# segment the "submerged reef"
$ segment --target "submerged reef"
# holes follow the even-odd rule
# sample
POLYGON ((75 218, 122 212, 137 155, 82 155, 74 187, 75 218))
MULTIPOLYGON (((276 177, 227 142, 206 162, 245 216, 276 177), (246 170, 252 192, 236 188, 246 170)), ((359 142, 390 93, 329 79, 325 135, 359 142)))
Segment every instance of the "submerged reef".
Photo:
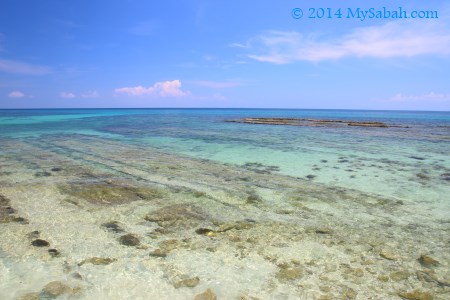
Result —
POLYGON ((139 200, 150 200, 162 197, 164 193, 159 189, 148 186, 142 187, 131 186, 124 182, 112 182, 78 182, 63 184, 59 187, 61 192, 76 198, 77 199, 82 199, 94 204, 105 205, 114 205, 123 204, 139 200))

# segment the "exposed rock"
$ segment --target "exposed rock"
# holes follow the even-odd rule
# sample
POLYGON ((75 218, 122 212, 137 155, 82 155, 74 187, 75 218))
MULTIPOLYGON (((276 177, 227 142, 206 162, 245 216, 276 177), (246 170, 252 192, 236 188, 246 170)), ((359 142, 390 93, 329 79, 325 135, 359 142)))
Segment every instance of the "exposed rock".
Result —
POLYGON ((199 277, 194 277, 192 278, 186 279, 179 281, 176 283, 174 285, 175 288, 185 287, 189 287, 192 288, 198 285, 200 281, 199 277))
POLYGON ((56 249, 48 249, 48 253, 53 257, 57 257, 60 256, 60 252, 56 249))
POLYGON ((41 294, 43 297, 50 298, 55 298, 64 294, 69 294, 73 293, 73 289, 59 281, 54 281, 49 283, 42 289, 41 294))
POLYGON ((438 266, 439 264, 439 262, 431 257, 425 254, 422 254, 418 259, 418 260, 420 263, 422 265, 429 268, 432 267, 438 266))
POLYGON ((54 167, 50 170, 53 172, 57 172, 62 171, 62 168, 60 167, 54 167))
POLYGON ((128 246, 137 246, 140 244, 140 240, 138 239, 136 235, 132 234, 128 234, 124 235, 119 238, 119 242, 123 245, 128 246))
POLYGON ((78 266, 82 266, 83 264, 90 263, 94 265, 107 265, 113 262, 117 261, 117 259, 113 258, 107 258, 94 257, 83 260, 82 262, 78 263, 78 266))
POLYGON ((211 289, 207 289, 206 291, 202 293, 195 296, 194 299, 195 300, 217 300, 217 296, 216 295, 211 289))
POLYGON ((119 226, 117 221, 110 221, 112 222, 107 222, 102 224, 102 227, 104 227, 108 230, 116 233, 120 233, 124 231, 120 226, 119 226))
POLYGON ((417 289, 410 292, 400 292, 398 295, 401 297, 405 299, 412 300, 433 300, 433 296, 431 293, 422 291, 417 289))
POLYGON ((42 239, 37 239, 33 240, 31 244, 36 247, 47 247, 51 244, 47 241, 42 239))

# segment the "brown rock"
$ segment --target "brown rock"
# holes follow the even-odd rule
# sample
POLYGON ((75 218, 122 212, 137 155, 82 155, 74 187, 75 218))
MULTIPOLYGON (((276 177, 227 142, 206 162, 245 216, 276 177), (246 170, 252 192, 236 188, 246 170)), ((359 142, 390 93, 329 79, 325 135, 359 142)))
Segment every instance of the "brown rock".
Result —
POLYGON ((155 257, 161 257, 163 258, 167 256, 168 252, 165 251, 161 249, 157 249, 153 251, 148 255, 155 257))
POLYGON ((76 273, 71 274, 71 277, 78 280, 82 280, 83 278, 78 272, 74 272, 76 273))
POLYGON ((399 256, 398 256, 392 252, 390 251, 392 250, 384 249, 380 252, 380 256, 388 260, 392 260, 394 261, 399 259, 399 256))
POLYGON ((198 285, 200 281, 199 277, 192 277, 194 278, 185 279, 177 282, 174 286, 176 288, 184 287, 188 287, 192 288, 198 285))
POLYGON ((408 279, 410 275, 407 271, 400 270, 398 271, 397 271, 390 273, 389 278, 390 276, 391 280, 398 282, 399 281, 408 279))
POLYGON ((450 287, 450 280, 440 280, 435 274, 432 270, 419 270, 416 272, 417 278, 421 281, 428 282, 436 284, 442 287, 450 287))
POLYGON ((422 254, 418 259, 419 262, 424 266, 430 268, 430 267, 434 267, 439 265, 439 262, 431 257, 425 254, 422 254))
POLYGON ((333 232, 333 230, 329 228, 319 228, 315 230, 315 233, 320 234, 332 234, 333 232))
POLYGON ((56 257, 60 256, 61 253, 56 249, 48 249, 48 253, 51 255, 49 256, 56 257))
POLYGON ((280 268, 280 269, 276 275, 276 278, 281 282, 285 282, 296 279, 301 278, 303 275, 303 269, 299 267, 289 267, 285 268, 280 268))
POLYGON ((73 183, 66 184, 59 186, 60 191, 65 194, 78 198, 82 198, 91 203, 99 205, 118 205, 140 200, 150 200, 162 197, 163 193, 160 189, 148 186, 137 187, 129 185, 127 182, 95 182, 73 183))
POLYGON ((352 299, 356 299, 357 295, 357 292, 353 289, 348 287, 344 287, 341 293, 341 295, 340 299, 344 299, 348 300, 352 299))
POLYGON ((31 244, 36 247, 48 247, 50 245, 49 242, 46 241, 42 239, 36 239, 34 240, 33 240, 31 244))
POLYGON ((80 266, 81 266, 86 263, 90 263, 94 265, 107 265, 113 262, 117 261, 117 259, 113 258, 107 258, 93 257, 84 260, 77 265, 80 266))
POLYGON ((433 300, 433 297, 431 293, 422 291, 417 289, 410 292, 402 292, 398 294, 401 297, 405 299, 412 300, 433 300))
POLYGON ((55 298, 61 295, 71 293, 72 289, 72 288, 66 285, 59 281, 54 281, 49 283, 42 289, 41 293, 44 297, 51 298, 55 298))
POLYGON ((152 222, 155 222, 162 227, 177 225, 185 227, 191 227, 197 225, 199 220, 205 220, 208 216, 198 207, 193 205, 185 204, 175 204, 173 205, 166 206, 146 215, 145 220, 152 222))
POLYGON ((128 234, 124 235, 119 238, 119 242, 123 245, 128 246, 137 246, 140 244, 140 240, 138 239, 136 235, 132 234, 128 234))
POLYGON ((226 223, 227 224, 223 224, 215 231, 220 232, 224 232, 234 229, 236 226, 236 224, 232 224, 226 223))
POLYGON ((16 299, 17 300, 40 300, 40 298, 39 293, 33 292, 32 293, 28 293, 21 296, 16 299))
POLYGON ((199 228, 195 230, 196 233, 200 235, 214 236, 212 235, 214 235, 214 231, 210 229, 206 228, 199 228))
POLYGON ((202 293, 195 296, 194 299, 195 300, 217 300, 217 296, 216 295, 211 289, 207 289, 206 291, 202 293))

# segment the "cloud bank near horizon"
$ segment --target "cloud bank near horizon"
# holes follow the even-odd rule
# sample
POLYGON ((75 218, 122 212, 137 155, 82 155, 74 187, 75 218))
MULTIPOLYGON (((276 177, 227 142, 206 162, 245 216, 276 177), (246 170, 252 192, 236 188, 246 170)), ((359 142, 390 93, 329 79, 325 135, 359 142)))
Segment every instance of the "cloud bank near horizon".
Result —
POLYGON ((130 96, 143 96, 148 95, 146 96, 169 97, 182 97, 186 96, 191 95, 191 91, 182 90, 181 88, 182 84, 180 80, 174 80, 170 81, 155 82, 152 86, 146 87, 141 86, 127 87, 118 88, 114 90, 116 94, 124 94, 130 96))

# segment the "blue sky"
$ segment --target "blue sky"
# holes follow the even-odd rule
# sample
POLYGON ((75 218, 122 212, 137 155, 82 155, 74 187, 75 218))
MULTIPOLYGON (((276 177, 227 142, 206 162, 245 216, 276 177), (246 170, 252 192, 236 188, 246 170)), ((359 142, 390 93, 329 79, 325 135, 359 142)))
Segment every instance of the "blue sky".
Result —
POLYGON ((153 1, 131 0, 113 1, 3 0, 0 5, 0 108, 129 107, 251 107, 435 110, 450 110, 450 7, 444 0, 374 1, 314 0, 280 1, 180 0, 153 1), (373 18, 364 20, 346 17, 349 10, 381 10, 385 6, 389 11, 401 8, 409 14, 413 11, 437 11, 438 19, 391 19, 373 18), (313 8, 331 9, 332 18, 307 18, 313 8), (295 8, 303 9, 302 19, 294 19, 291 12, 295 8), (342 18, 334 14, 341 8, 342 18))

